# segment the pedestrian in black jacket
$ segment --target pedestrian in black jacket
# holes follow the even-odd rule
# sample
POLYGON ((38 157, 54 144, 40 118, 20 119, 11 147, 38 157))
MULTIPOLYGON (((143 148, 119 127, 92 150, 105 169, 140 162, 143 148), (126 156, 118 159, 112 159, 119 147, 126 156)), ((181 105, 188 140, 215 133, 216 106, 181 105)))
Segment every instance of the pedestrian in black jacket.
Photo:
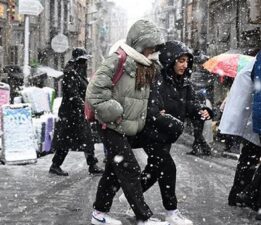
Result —
POLYGON ((65 67, 63 81, 62 80, 63 95, 62 102, 58 113, 59 119, 55 128, 53 141, 52 144, 52 151, 55 151, 52 164, 49 171, 50 173, 62 176, 68 176, 68 173, 64 171, 60 168, 69 150, 82 151, 84 152, 89 169, 89 173, 94 174, 100 174, 104 171, 96 165, 98 161, 94 154, 94 144, 89 123, 86 121, 84 114, 84 106, 85 94, 88 83, 86 73, 88 56, 86 50, 82 48, 75 48, 72 53, 72 58, 65 67))
MULTIPOLYGON (((157 81, 155 81, 151 89, 148 107, 147 121, 142 133, 134 138, 130 141, 133 148, 142 147, 148 156, 147 164, 142 173, 141 183, 144 192, 150 188, 154 183, 158 181, 160 189, 164 207, 167 211, 166 219, 170 224, 185 225, 193 225, 192 221, 182 216, 177 208, 177 200, 175 192, 176 180, 176 167, 170 153, 171 144, 175 142, 181 134, 183 130, 183 122, 187 116, 196 120, 206 119, 210 119, 211 110, 206 107, 202 107, 196 97, 189 79, 191 72, 193 61, 193 56, 185 45, 180 42, 168 42, 160 48, 159 60, 163 67, 160 75, 157 81)), ((120 200, 124 198, 121 195, 120 200)))

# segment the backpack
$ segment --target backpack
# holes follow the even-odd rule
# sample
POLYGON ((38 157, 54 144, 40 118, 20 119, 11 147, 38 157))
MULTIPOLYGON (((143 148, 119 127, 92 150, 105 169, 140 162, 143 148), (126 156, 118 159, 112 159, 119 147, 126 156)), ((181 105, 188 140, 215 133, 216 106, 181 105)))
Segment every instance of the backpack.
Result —
MULTIPOLYGON (((117 83, 120 79, 123 73, 124 68, 124 64, 126 60, 127 56, 127 55, 123 49, 119 48, 116 53, 117 53, 119 58, 118 67, 114 75, 113 74, 112 83, 113 86, 117 84, 117 83)), ((85 101, 85 106, 84 111, 85 117, 88 122, 94 122, 95 120, 95 114, 91 106, 88 102, 85 101)))

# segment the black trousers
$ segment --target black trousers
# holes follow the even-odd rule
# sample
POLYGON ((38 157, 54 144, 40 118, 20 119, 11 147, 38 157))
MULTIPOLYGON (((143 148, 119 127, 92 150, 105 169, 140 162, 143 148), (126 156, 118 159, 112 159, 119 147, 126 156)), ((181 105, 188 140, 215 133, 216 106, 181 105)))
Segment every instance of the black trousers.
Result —
POLYGON ((126 136, 120 134, 110 129, 104 129, 106 130, 99 129, 99 132, 104 145, 107 150, 107 161, 105 167, 105 171, 101 178, 99 182, 95 201, 93 207, 97 210, 103 212, 109 212, 113 201, 114 196, 119 189, 121 187, 126 197, 136 216, 136 220, 142 220, 144 221, 151 217, 152 213, 148 206, 145 202, 143 195, 141 183, 141 171, 137 161, 134 155, 131 147, 126 136))
POLYGON ((230 191, 229 196, 228 198, 229 202, 233 202, 236 198, 236 195, 244 190, 247 186, 247 185, 251 183, 254 174, 256 170, 256 166, 258 165, 261 155, 261 147, 257 146, 252 143, 248 141, 244 140, 243 142, 243 146, 237 166, 233 185, 230 191))
MULTIPOLYGON (((258 168, 255 170, 254 174, 250 183, 248 183, 246 187, 243 191, 245 193, 249 196, 251 197, 253 205, 254 205, 255 209, 257 209, 261 208, 261 167, 260 162, 258 162, 259 164, 258 168)), ((259 152, 261 149, 261 147, 256 147, 259 152)), ((260 152, 259 156, 261 155, 261 153, 260 152)))
POLYGON ((205 122, 206 121, 202 120, 191 119, 191 122, 193 126, 194 140, 195 143, 200 143, 205 142, 205 139, 203 135, 204 124, 205 122))
POLYGON ((166 144, 152 143, 143 147, 148 156, 147 164, 141 175, 142 179, 142 188, 144 193, 147 190, 157 182, 159 185, 162 198, 163 205, 166 210, 173 210, 177 209, 177 200, 175 192, 176 184, 176 166, 173 159, 170 154, 171 144, 166 144))
POLYGON ((98 162, 94 155, 94 143, 90 126, 88 122, 84 118, 81 122, 77 121, 77 123, 67 118, 65 118, 58 121, 55 128, 52 142, 51 151, 55 153, 53 159, 52 158, 53 164, 60 167, 63 163, 69 151, 70 150, 83 151, 88 165, 92 165, 98 162))

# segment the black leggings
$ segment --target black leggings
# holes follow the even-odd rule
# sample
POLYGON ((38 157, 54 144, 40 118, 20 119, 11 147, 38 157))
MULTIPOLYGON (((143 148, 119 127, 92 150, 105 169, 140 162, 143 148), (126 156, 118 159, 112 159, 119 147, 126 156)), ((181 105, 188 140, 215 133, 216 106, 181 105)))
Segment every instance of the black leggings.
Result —
POLYGON ((142 187, 144 192, 150 188, 154 183, 158 182, 160 188, 163 204, 166 210, 173 210, 177 209, 177 200, 175 192, 176 182, 176 166, 170 154, 171 144, 162 144, 152 143, 154 144, 147 145, 144 149, 148 156, 147 164, 141 175, 142 179, 142 187))

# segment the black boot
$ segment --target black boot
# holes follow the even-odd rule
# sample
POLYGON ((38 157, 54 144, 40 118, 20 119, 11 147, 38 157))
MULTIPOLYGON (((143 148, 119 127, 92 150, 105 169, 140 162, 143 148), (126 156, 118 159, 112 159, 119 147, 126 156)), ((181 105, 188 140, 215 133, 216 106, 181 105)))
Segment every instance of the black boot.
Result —
POLYGON ((253 195, 251 196, 243 192, 242 192, 238 194, 237 197, 239 203, 243 206, 249 207, 250 208, 254 210, 255 211, 259 210, 258 209, 256 202, 256 198, 254 197, 257 197, 253 195))
POLYGON ((260 209, 259 209, 256 215, 255 219, 257 220, 261 220, 261 213, 260 209))
POLYGON ((210 156, 211 154, 211 150, 210 146, 206 143, 207 142, 203 140, 201 141, 194 141, 193 145, 192 146, 193 151, 199 154, 202 153, 204 155, 210 156))
POLYGON ((188 155, 192 155, 197 156, 198 154, 198 152, 193 150, 192 151, 185 153, 188 155))
POLYGON ((210 156, 211 154, 211 147, 206 143, 208 142, 204 142, 201 144, 201 148, 203 155, 210 156))
POLYGON ((200 152, 200 148, 199 143, 198 143, 194 141, 192 147, 192 151, 186 153, 186 154, 191 155, 198 156, 200 152))
POLYGON ((57 166, 53 164, 52 164, 49 170, 49 173, 58 175, 59 176, 68 176, 69 175, 68 172, 63 171, 60 167, 61 166, 57 166))
POLYGON ((103 169, 97 166, 97 164, 93 164, 89 166, 89 173, 95 175, 102 175, 104 171, 103 169))

